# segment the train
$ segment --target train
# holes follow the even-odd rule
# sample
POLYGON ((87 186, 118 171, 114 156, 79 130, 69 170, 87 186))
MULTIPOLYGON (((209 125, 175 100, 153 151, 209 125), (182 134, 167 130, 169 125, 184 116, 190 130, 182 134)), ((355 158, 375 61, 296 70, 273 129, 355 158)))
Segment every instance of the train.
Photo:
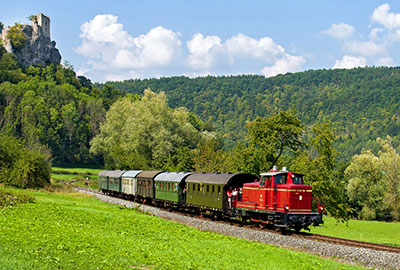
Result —
POLYGON ((248 173, 210 173, 153 171, 132 170, 128 171, 116 170, 104 170, 99 173, 99 187, 104 194, 114 196, 167 208, 193 212, 199 215, 206 215, 216 218, 226 219, 239 222, 243 224, 248 223, 259 224, 260 227, 270 227, 277 230, 294 230, 298 232, 303 229, 308 230, 310 226, 323 226, 323 217, 324 207, 320 200, 312 196, 312 186, 303 184, 304 175, 287 171, 284 166, 280 171, 275 165, 271 171, 263 173, 258 177, 248 173))

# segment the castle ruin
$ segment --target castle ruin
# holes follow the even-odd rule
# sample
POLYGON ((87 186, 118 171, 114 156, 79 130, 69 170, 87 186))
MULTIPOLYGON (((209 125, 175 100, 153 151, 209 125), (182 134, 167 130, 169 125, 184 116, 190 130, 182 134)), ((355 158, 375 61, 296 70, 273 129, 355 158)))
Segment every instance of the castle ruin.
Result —
POLYGON ((61 60, 61 55, 56 47, 56 41, 51 41, 50 28, 50 18, 41 13, 28 17, 32 20, 32 25, 27 25, 25 24, 21 25, 21 30, 26 37, 26 41, 23 47, 17 49, 14 47, 7 34, 12 26, 5 27, 1 33, 0 37, 3 42, 4 47, 8 53, 13 53, 16 57, 18 61, 22 66, 27 67, 32 65, 39 66, 45 66, 51 64, 60 64, 61 60))
MULTIPOLYGON (((42 28, 42 34, 50 39, 50 18, 41 13, 35 15, 37 24, 42 28)), ((34 27, 35 22, 32 22, 32 26, 34 27)))

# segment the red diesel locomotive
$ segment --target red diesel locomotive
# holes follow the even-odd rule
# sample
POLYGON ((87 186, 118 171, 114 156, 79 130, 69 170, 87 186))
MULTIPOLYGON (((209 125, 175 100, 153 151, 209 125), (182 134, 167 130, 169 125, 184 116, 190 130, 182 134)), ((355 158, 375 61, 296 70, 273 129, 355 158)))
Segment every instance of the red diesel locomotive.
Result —
POLYGON ((324 208, 320 203, 318 199, 312 196, 312 187, 309 185, 304 185, 303 179, 303 175, 291 172, 288 172, 285 167, 280 172, 275 165, 272 171, 261 174, 261 178, 257 181, 250 183, 245 183, 239 190, 238 196, 232 201, 232 205, 239 219, 252 221, 267 225, 272 225, 276 228, 291 228, 296 230, 307 229, 311 225, 318 226, 323 224, 322 213, 324 208), (313 213, 313 206, 318 210, 313 213))

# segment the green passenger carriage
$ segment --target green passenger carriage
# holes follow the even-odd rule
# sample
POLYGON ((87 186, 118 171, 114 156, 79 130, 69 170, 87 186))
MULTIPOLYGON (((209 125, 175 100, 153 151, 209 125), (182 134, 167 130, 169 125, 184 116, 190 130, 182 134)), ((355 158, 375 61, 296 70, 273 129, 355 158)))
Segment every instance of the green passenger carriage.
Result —
POLYGON ((185 181, 186 177, 194 173, 180 172, 165 172, 160 174, 159 174, 154 178, 155 186, 155 199, 160 200, 171 202, 177 204, 185 203, 186 196, 185 181))
POLYGON ((198 207, 216 211, 226 211, 231 209, 228 199, 227 191, 231 189, 242 187, 244 183, 248 183, 257 179, 257 177, 251 174, 239 173, 231 174, 233 173, 196 173, 189 175, 186 179, 186 185, 187 189, 186 204, 190 206, 198 207))
POLYGON ((113 171, 109 171, 105 170, 107 171, 102 171, 98 174, 100 180, 99 185, 101 189, 106 190, 110 193, 120 193, 122 190, 122 184, 121 177, 124 172, 119 170, 113 171))

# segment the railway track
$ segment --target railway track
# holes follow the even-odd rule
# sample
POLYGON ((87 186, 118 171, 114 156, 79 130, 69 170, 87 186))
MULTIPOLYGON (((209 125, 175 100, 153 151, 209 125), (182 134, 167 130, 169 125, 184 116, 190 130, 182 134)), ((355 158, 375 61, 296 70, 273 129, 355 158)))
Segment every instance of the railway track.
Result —
POLYGON ((400 247, 373 243, 347 239, 329 236, 315 234, 305 233, 301 233, 297 234, 293 234, 292 236, 302 238, 310 239, 318 241, 328 242, 329 243, 342 245, 361 248, 365 248, 375 250, 396 253, 400 253, 400 247))
MULTIPOLYGON (((297 233, 290 231, 278 232, 272 229, 264 228, 257 227, 257 225, 251 224, 246 224, 244 225, 237 222, 232 222, 225 220, 216 220, 209 216, 205 215, 199 216, 193 213, 189 212, 181 211, 170 208, 161 208, 167 211, 173 212, 180 215, 187 216, 204 220, 209 220, 215 222, 228 224, 239 227, 244 227, 248 229, 256 230, 261 231, 266 231, 277 234, 282 234, 289 235, 293 237, 312 240, 322 242, 340 245, 360 248, 364 248, 374 250, 395 253, 400 254, 400 247, 373 243, 334 237, 303 232, 297 233)), ((73 188, 84 190, 91 193, 104 195, 101 191, 88 188, 71 185, 73 188)))

